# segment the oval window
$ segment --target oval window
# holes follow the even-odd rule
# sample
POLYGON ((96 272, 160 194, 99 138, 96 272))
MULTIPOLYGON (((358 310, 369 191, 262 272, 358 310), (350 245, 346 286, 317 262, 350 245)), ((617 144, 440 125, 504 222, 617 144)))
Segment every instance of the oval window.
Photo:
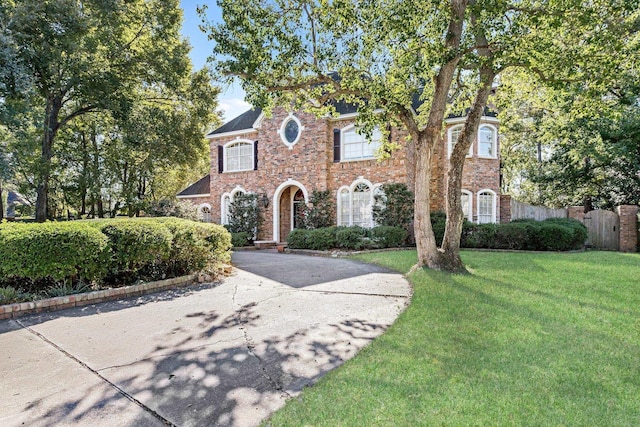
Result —
POLYGON ((291 144, 295 143, 300 133, 300 129, 298 124, 294 119, 289 119, 286 124, 284 130, 284 136, 287 142, 291 144))

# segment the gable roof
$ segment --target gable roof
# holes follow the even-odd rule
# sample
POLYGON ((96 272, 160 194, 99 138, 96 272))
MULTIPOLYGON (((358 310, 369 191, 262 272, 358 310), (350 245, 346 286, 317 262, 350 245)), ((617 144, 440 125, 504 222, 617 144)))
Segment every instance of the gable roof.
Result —
MULTIPOLYGON (((207 134, 207 137, 225 133, 246 130, 252 130, 256 121, 262 113, 262 108, 252 108, 233 119, 222 126, 207 134)), ((343 101, 333 101, 336 112, 341 115, 357 113, 357 105, 343 101)), ((423 102, 420 98, 419 94, 415 94, 412 100, 412 107, 416 112, 423 102)), ((489 107, 485 107, 483 114, 486 117, 496 117, 498 114, 489 107)), ((458 118, 463 116, 456 114, 450 114, 446 119, 458 118)), ((468 108, 464 114, 468 114, 468 108)))
POLYGON ((180 192, 177 196, 179 198, 185 198, 192 197, 200 195, 208 195, 210 192, 210 176, 209 174, 196 182, 180 192))
POLYGON ((242 130, 248 130, 253 129, 253 125, 256 121, 262 112, 261 108, 253 108, 240 115, 218 128, 206 135, 208 136, 242 130))

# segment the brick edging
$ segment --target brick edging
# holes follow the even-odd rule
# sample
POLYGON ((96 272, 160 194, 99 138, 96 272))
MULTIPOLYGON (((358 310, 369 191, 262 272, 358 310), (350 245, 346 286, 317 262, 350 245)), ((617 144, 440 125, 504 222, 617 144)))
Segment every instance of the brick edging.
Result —
POLYGON ((0 305, 0 320, 14 318, 29 314, 54 311, 124 298, 136 296, 140 296, 167 289, 189 285, 195 283, 199 274, 192 274, 190 275, 135 285, 57 297, 28 302, 17 303, 5 305, 0 305))

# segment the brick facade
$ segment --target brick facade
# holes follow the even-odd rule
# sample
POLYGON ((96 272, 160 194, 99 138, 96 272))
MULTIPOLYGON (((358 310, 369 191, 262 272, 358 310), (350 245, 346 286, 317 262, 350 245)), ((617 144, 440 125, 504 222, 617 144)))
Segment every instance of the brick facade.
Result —
POLYGON ((620 223, 619 242, 619 251, 624 252, 636 252, 639 240, 638 239, 638 215, 639 207, 630 205, 617 206, 616 210, 619 216, 620 223))
MULTIPOLYGON (((212 205, 212 220, 219 223, 222 218, 222 194, 231 194, 234 190, 256 193, 261 197, 265 194, 269 201, 268 206, 262 210, 264 222, 257 235, 258 240, 285 240, 292 223, 291 200, 299 187, 308 199, 313 190, 330 190, 335 204, 340 187, 350 186, 357 180, 362 179, 374 185, 395 182, 407 183, 409 189, 413 187, 413 169, 405 131, 397 128, 391 129, 391 139, 402 146, 390 159, 379 162, 373 159, 334 162, 334 129, 343 129, 354 123, 353 114, 336 118, 319 119, 312 115, 300 112, 294 114, 303 127, 296 145, 286 146, 279 133, 282 125, 290 114, 278 107, 269 118, 261 116, 255 124, 255 128, 209 135, 211 156, 210 195, 206 202, 212 205), (252 142, 257 140, 257 170, 237 172, 219 172, 218 147, 236 141, 252 142)), ((466 159, 463 175, 463 188, 473 194, 472 207, 474 220, 477 214, 478 191, 489 189, 496 194, 496 217, 499 213, 499 158, 479 158, 475 143, 473 156, 466 159)), ((435 149, 432 179, 432 210, 444 210, 445 181, 444 176, 447 167, 448 147, 446 135, 435 149)), ((497 119, 486 118, 493 126, 497 128, 497 119)), ((453 122, 447 128, 458 124, 453 122)))

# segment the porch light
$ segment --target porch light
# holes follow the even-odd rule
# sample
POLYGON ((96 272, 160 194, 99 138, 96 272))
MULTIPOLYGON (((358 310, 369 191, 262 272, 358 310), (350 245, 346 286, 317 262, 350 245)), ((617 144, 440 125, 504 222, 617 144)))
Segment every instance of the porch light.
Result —
POLYGON ((264 208, 267 208, 269 205, 269 199, 266 193, 262 193, 260 197, 260 202, 264 208))

